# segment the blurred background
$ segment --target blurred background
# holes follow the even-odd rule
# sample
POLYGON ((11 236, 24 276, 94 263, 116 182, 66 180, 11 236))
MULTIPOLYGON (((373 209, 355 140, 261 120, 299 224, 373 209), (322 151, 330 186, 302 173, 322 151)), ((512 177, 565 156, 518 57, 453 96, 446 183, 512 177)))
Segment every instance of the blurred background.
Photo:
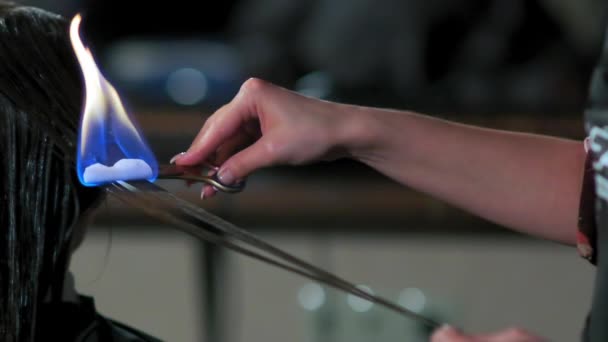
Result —
MULTIPOLYGON (((86 39, 104 71, 126 100, 161 162, 187 147, 209 114, 232 98, 245 78, 257 76, 313 97, 358 104, 414 110, 445 118, 490 127, 578 138, 584 137, 582 119, 590 73, 597 59, 605 27, 607 4, 602 0, 256 0, 137 2, 109 0, 73 1, 35 0, 21 1, 70 16, 83 11, 86 39)), ((279 168, 261 172, 250 178, 247 192, 198 202, 198 187, 190 188, 178 183, 163 183, 167 188, 248 229, 284 249, 370 289, 414 311, 471 331, 485 332, 518 325, 556 341, 577 341, 591 300, 593 268, 578 258, 575 249, 515 234, 398 185, 354 162, 339 161, 295 169, 279 168)), ((274 268, 190 238, 109 199, 71 265, 81 292, 94 295, 100 311, 168 341, 426 341, 429 333, 421 324, 274 268)))

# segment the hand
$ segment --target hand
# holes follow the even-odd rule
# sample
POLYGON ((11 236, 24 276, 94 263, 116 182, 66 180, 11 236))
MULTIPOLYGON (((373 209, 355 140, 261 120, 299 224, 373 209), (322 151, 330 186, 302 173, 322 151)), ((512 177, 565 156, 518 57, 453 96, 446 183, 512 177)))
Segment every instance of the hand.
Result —
POLYGON ((437 330, 432 336, 430 340, 432 342, 542 342, 547 340, 533 335, 519 328, 511 328, 497 333, 478 335, 467 335, 450 326, 444 326, 437 330))
MULTIPOLYGON (((221 108, 208 119, 187 151, 171 159, 179 165, 193 165, 208 161, 221 166, 218 172, 218 177, 224 184, 231 184, 260 168, 281 164, 296 165, 322 160, 331 160, 345 155, 345 133, 353 124, 346 116, 352 117, 352 111, 341 111, 342 105, 308 98, 258 79, 250 79, 244 83, 239 92, 232 101, 221 108)), ((211 186, 204 186, 201 197, 212 196, 215 192, 211 186)))

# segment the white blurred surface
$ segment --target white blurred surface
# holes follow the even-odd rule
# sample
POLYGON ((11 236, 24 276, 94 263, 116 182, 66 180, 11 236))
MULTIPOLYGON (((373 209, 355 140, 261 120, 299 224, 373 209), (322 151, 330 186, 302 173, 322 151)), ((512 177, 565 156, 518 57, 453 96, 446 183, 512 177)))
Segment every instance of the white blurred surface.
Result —
MULTIPOLYGON (((484 332, 516 326, 520 326, 556 341, 578 341, 591 299, 594 268, 578 257, 574 248, 536 240, 493 237, 483 238, 451 238, 417 235, 365 237, 332 236, 329 241, 303 236, 282 237, 274 234, 264 236, 270 241, 308 260, 313 260, 353 282, 367 284, 378 294, 397 302, 402 291, 407 288, 417 288, 425 294, 425 308, 422 312, 474 332, 484 332)), ((298 306, 297 297, 298 291, 307 281, 240 256, 234 256, 229 270, 240 280, 233 286, 241 304, 235 308, 239 318, 238 329, 228 329, 231 333, 228 341, 386 341, 402 340, 417 341, 408 321, 392 313, 376 307, 367 314, 354 313, 346 303, 346 295, 329 292, 327 303, 331 304, 311 313, 298 306), (337 316, 328 322, 323 320, 324 309, 337 316)))
MULTIPOLYGON (((452 238, 441 235, 416 234, 365 236, 295 234, 285 227, 284 234, 262 234, 263 238, 287 251, 332 271, 357 284, 366 284, 376 293, 396 302, 414 298, 422 313, 474 332, 485 332, 519 325, 557 342, 577 341, 590 303, 594 268, 578 257, 574 248, 526 238, 517 239, 498 236, 452 238), (420 305, 421 293, 424 297, 424 306, 420 305)), ((168 341, 203 341, 204 322, 201 278, 204 272, 197 242, 167 228, 139 234, 114 232, 106 265, 107 234, 94 231, 76 254, 73 263, 78 289, 94 296, 101 312, 168 341)), ((225 341, 304 341, 422 341, 422 329, 414 323, 376 306, 363 313, 353 311, 344 294, 324 288, 324 298, 320 306, 311 311, 302 307, 302 289, 309 289, 311 281, 227 251, 228 258, 222 269, 225 273, 224 283, 219 289, 224 321, 225 341)))
POLYGON ((202 303, 200 279, 202 268, 198 242, 185 235, 167 228, 150 232, 141 228, 133 228, 134 232, 126 232, 121 229, 112 229, 111 238, 106 227, 102 231, 96 230, 89 232, 83 244, 74 254, 71 268, 75 276, 77 289, 80 293, 94 296, 97 310, 105 315, 165 341, 201 341, 203 329, 202 303))

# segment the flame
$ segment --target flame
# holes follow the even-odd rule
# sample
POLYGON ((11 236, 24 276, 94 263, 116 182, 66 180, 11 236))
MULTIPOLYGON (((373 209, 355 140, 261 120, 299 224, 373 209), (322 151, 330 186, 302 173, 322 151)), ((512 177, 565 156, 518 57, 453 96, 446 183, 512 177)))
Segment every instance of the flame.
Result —
POLYGON ((126 110, 117 91, 106 79, 101 73, 90 50, 83 43, 79 34, 82 17, 78 14, 73 19, 70 28, 70 37, 74 51, 79 62, 83 73, 86 92, 79 134, 77 157, 77 169, 79 178, 82 184, 89 186, 95 186, 103 183, 121 180, 144 179, 152 181, 157 177, 158 164, 153 154, 126 110))

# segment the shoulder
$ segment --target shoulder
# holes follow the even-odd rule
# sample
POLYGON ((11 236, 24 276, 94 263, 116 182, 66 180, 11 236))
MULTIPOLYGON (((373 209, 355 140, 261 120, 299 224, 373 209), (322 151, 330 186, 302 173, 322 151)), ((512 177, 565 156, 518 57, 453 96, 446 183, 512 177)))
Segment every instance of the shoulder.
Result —
POLYGON ((162 340, 153 337, 124 324, 105 317, 97 312, 92 298, 84 296, 79 296, 77 302, 70 302, 62 301, 45 303, 39 309, 39 313, 37 323, 36 341, 63 341, 86 342, 162 342, 162 340))
POLYGON ((112 337, 111 341, 116 342, 163 342, 159 339, 155 338, 121 323, 116 321, 108 320, 110 326, 112 337))

